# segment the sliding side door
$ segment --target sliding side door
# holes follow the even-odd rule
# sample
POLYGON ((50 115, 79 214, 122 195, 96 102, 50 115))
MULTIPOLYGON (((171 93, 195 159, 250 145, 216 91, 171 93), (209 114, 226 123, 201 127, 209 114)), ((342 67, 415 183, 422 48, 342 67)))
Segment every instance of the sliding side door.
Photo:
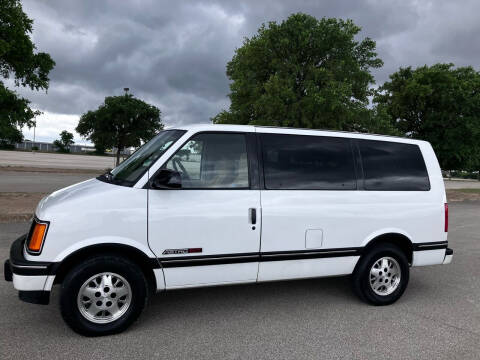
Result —
POLYGON ((358 230, 359 214, 363 211, 356 181, 356 173, 351 140, 347 138, 327 136, 314 136, 271 133, 260 133, 259 136, 261 144, 264 174, 264 189, 262 189, 262 227, 261 258, 258 281, 347 274, 351 273, 359 257, 359 241, 358 230))

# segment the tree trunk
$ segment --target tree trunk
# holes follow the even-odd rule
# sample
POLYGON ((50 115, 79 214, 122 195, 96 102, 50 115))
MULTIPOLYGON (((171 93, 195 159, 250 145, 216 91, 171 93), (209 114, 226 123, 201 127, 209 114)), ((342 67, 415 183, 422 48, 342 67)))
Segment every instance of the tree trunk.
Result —
POLYGON ((120 146, 117 147, 116 160, 116 166, 118 166, 120 162, 120 150, 121 150, 120 146))

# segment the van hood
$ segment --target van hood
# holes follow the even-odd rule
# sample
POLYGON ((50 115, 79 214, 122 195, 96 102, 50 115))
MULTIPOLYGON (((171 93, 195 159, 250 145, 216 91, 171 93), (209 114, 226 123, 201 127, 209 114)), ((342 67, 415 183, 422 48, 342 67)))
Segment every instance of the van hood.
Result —
POLYGON ((120 186, 106 183, 96 179, 90 179, 58 190, 43 198, 36 207, 35 215, 41 220, 49 220, 55 213, 60 212, 82 210, 89 202, 91 207, 95 205, 91 203, 93 198, 97 200, 93 203, 98 203, 99 198, 109 197, 109 193, 113 191, 119 190, 120 186))

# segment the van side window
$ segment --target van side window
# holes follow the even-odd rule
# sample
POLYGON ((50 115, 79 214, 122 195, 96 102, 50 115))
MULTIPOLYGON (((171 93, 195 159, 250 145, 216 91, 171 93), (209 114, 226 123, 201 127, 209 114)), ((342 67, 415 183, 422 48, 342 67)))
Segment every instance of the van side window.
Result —
POLYGON ((360 150, 362 159, 366 190, 401 191, 426 191, 430 190, 429 178, 423 157, 419 147, 414 144, 410 144, 373 140, 358 140, 360 150))
POLYGON ((182 180, 182 189, 209 189, 222 188, 243 189, 249 187, 249 181, 246 140, 244 134, 206 133, 196 135, 191 139, 179 150, 175 154, 167 163, 164 167, 180 172, 182 180))
POLYGON ((266 189, 337 190, 356 190, 356 178, 352 150, 348 139, 336 137, 272 134, 261 134, 264 169, 265 185, 266 189))

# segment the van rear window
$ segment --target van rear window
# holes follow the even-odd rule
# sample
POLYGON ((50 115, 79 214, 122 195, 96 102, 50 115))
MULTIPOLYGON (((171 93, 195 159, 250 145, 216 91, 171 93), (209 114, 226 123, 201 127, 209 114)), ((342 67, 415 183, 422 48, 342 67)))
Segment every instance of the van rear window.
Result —
POLYGON ((352 150, 348 139, 336 137, 310 136, 274 134, 261 134, 265 182, 266 189, 297 190, 356 190, 356 183, 355 170, 352 150))
POLYGON ((391 191, 426 191, 430 190, 430 184, 428 174, 422 154, 418 145, 374 140, 357 140, 361 154, 365 181, 364 186, 366 190, 391 191))

